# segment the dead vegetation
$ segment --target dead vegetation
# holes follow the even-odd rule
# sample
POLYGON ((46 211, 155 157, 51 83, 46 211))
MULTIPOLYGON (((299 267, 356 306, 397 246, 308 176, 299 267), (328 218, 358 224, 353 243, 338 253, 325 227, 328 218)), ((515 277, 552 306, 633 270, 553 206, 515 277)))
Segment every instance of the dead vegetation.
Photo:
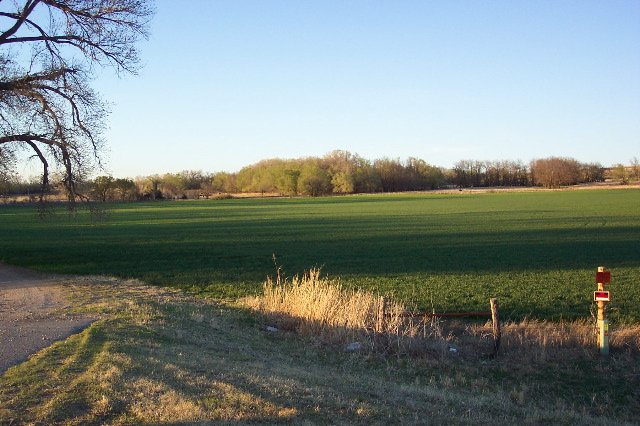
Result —
MULTIPOLYGON (((464 354, 484 356, 490 353, 493 343, 492 323, 465 323, 458 321, 448 322, 429 316, 417 317, 408 315, 408 309, 399 302, 364 291, 343 289, 338 281, 321 276, 319 269, 312 269, 302 276, 296 276, 289 280, 283 278, 278 274, 275 281, 268 277, 262 295, 244 299, 245 305, 266 315, 269 320, 280 328, 313 338, 322 343, 342 345, 360 341, 366 351, 381 355, 412 356, 427 356, 446 349, 456 353, 464 347, 464 354)), ((593 321, 552 322, 533 320, 524 320, 520 322, 509 322, 502 324, 501 356, 505 357, 525 355, 542 359, 549 356, 549 352, 558 351, 566 355, 570 350, 591 351, 596 345, 596 332, 593 321)), ((610 340, 611 349, 621 353, 640 354, 640 325, 618 326, 610 340)))
MULTIPOLYGON (((637 419, 640 414, 640 363, 640 325, 617 324, 610 336, 611 357, 602 359, 596 348, 596 333, 594 321, 586 320, 553 322, 534 320, 503 323, 500 350, 496 357, 491 321, 478 322, 407 316, 407 309, 399 303, 366 292, 343 289, 338 282, 321 277, 318 270, 312 270, 303 276, 285 280, 279 277, 274 281, 266 280, 263 296, 245 299, 245 304, 264 314, 266 322, 301 335, 313 343, 341 349, 351 342, 365 343, 359 349, 367 357, 381 358, 388 361, 395 359, 416 373, 416 381, 423 371, 433 382, 450 389, 472 389, 481 393, 495 387, 509 389, 508 398, 518 405, 537 404, 546 401, 561 407, 572 403, 600 413, 611 412, 612 405, 621 404, 623 417, 637 419)), ((584 418, 580 423, 591 423, 584 418)))
MULTIPOLYGON (((629 327, 611 338, 615 347, 609 360, 602 360, 587 345, 589 324, 525 322, 505 325, 500 356, 494 359, 481 354, 490 346, 490 326, 442 321, 430 325, 428 331, 390 319, 378 325, 376 298, 358 294, 359 302, 370 306, 367 314, 347 320, 334 318, 340 307, 326 303, 329 312, 308 323, 307 333, 319 333, 323 322, 331 342, 344 342, 361 335, 376 343, 376 328, 381 336, 382 352, 345 353, 329 343, 318 348, 314 339, 287 332, 266 332, 264 320, 247 310, 132 281, 96 277, 70 280, 66 287, 74 300, 72 311, 90 313, 99 319, 80 334, 57 343, 0 376, 0 424, 235 424, 258 423, 327 424, 634 424, 640 419, 640 367, 638 363, 638 327, 629 327), (390 345, 406 338, 418 342, 442 342, 438 349, 421 352, 390 350, 390 345), (352 324, 359 324, 363 334, 351 334, 352 324), (389 337, 398 330, 403 339, 389 337)), ((295 330, 306 330, 288 314, 281 317, 295 330)), ((314 298, 307 309, 316 313, 322 302, 314 298)), ((400 307, 385 301, 385 311, 400 312, 400 307)), ((318 284, 327 281, 311 274, 318 284)), ((340 305, 354 310, 358 305, 340 305)))
POLYGON ((345 290, 337 283, 325 277, 320 277, 320 269, 313 269, 302 276, 295 276, 290 281, 284 279, 278 274, 275 282, 269 277, 264 286, 264 292, 262 296, 243 299, 246 306, 266 314, 280 329, 295 331, 301 335, 312 336, 325 343, 341 345, 357 343, 357 347, 373 353, 402 355, 441 346, 442 340, 438 329, 432 322, 405 316, 406 308, 400 303, 359 290, 345 290))

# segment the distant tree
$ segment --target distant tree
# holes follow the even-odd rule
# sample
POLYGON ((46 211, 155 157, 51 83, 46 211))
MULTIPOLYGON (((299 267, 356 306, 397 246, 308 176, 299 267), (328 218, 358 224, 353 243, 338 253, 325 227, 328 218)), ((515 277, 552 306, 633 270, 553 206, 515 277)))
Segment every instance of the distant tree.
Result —
POLYGON ((214 174, 211 178, 211 186, 214 191, 230 193, 234 193, 238 191, 237 187, 235 182, 236 180, 235 174, 232 174, 224 172, 219 172, 214 174))
POLYGON ((480 179, 482 186, 488 187, 509 186, 521 186, 529 184, 527 176, 528 172, 526 167, 522 163, 508 160, 501 160, 499 161, 487 161, 483 162, 482 174, 480 179))
POLYGON ((323 157, 323 166, 328 172, 331 180, 332 192, 342 194, 354 192, 355 188, 354 169, 355 171, 354 158, 350 152, 341 150, 336 150, 323 157))
POLYGON ((485 186, 484 180, 485 178, 486 162, 482 161, 475 160, 473 161, 469 161, 469 173, 471 184, 471 186, 478 187, 485 186))
POLYGON ((114 192, 117 193, 121 201, 128 201, 135 200, 138 196, 138 192, 137 187, 134 181, 130 179, 124 178, 118 178, 113 183, 114 192))
POLYGON ((289 195, 298 195, 298 186, 299 178, 301 173, 300 170, 291 168, 285 169, 280 182, 279 188, 282 193, 289 195))
POLYGON ((526 186, 531 185, 529 169, 525 164, 520 161, 508 161, 508 179, 505 183, 505 185, 512 186, 526 186))
POLYGON ((269 192, 277 190, 278 175, 277 171, 283 169, 284 160, 276 159, 263 160, 255 164, 245 167, 238 172, 236 176, 236 183, 239 191, 244 192, 269 192))
POLYGON ((208 184, 211 180, 211 176, 199 170, 198 171, 192 170, 186 170, 177 174, 178 178, 182 181, 181 186, 186 190, 195 190, 202 189, 204 185, 208 184))
POLYGON ((618 181, 623 185, 625 185, 629 183, 629 172, 626 167, 622 164, 618 163, 612 167, 612 177, 613 179, 618 181))
POLYGON ((578 183, 580 172, 580 165, 576 160, 571 158, 549 157, 550 158, 533 160, 530 166, 534 184, 543 186, 549 188, 556 188, 560 186, 571 185, 578 183))
POLYGON ((354 192, 359 193, 370 193, 382 191, 382 183, 379 175, 373 165, 369 161, 355 155, 354 160, 354 169, 353 173, 354 185, 354 192))
POLYGON ((605 168, 599 163, 584 163, 580 165, 580 176, 579 180, 583 183, 600 182, 605 180, 604 174, 605 168))
POLYGON ((504 171, 500 162, 485 161, 485 165, 484 174, 482 181, 484 186, 490 187, 499 186, 503 186, 504 171))
POLYGON ((444 181, 444 176, 443 171, 439 167, 433 166, 425 162, 424 160, 411 157, 406 161, 406 167, 410 181, 409 184, 409 190, 416 190, 435 189, 443 185, 444 181))
POLYGON ((107 114, 105 105, 89 85, 95 70, 101 67, 112 67, 119 73, 135 73, 139 63, 135 42, 142 36, 146 36, 145 26, 152 12, 146 1, 136 0, 16 0, 0 2, 0 144, 4 153, 12 154, 20 150, 31 151, 42 165, 41 181, 43 188, 49 186, 52 167, 59 167, 64 177, 62 181, 72 208, 77 196, 77 185, 100 157, 102 142, 101 136, 107 114))
POLYGON ((328 194, 331 192, 331 180, 328 171, 322 167, 320 159, 308 158, 303 163, 301 167, 299 181, 298 179, 299 192, 305 195, 309 195, 315 197, 328 194))
POLYGON ((341 171, 334 174, 331 179, 332 192, 339 194, 349 194, 354 192, 355 188, 355 184, 353 175, 348 171, 341 171))
POLYGON ((254 180, 252 187, 255 191, 259 192, 263 195, 269 192, 275 192, 276 188, 276 185, 272 176, 268 173, 263 172, 256 176, 256 180, 254 180))
POLYGON ((115 188, 114 183, 114 178, 110 176, 98 176, 92 181, 91 185, 91 193, 94 198, 100 201, 105 202, 111 199, 115 188))
POLYGON ((167 198, 181 198, 185 196, 185 191, 186 189, 185 182, 179 174, 167 173, 161 176, 159 185, 162 189, 163 196, 167 198))
POLYGON ((630 161, 631 167, 631 175, 634 179, 639 180, 640 180, 640 162, 637 157, 632 157, 634 158, 630 161))
POLYGON ((419 190, 434 189, 444 184, 445 180, 443 169, 430 165, 423 160, 412 157, 409 157, 406 161, 394 160, 386 158, 375 160, 373 164, 374 173, 371 175, 374 185, 380 187, 382 191, 388 192, 403 191, 414 191, 419 190), (375 181, 379 180, 379 184, 375 181))
POLYGON ((387 158, 374 160, 373 166, 380 179, 383 192, 392 192, 403 191, 405 186, 405 170, 399 159, 394 160, 387 158))
POLYGON ((154 200, 163 198, 163 194, 160 190, 160 186, 162 182, 162 179, 159 175, 156 174, 143 177, 138 177, 135 182, 139 192, 142 198, 154 200))
POLYGON ((323 157, 323 161, 325 165, 329 170, 336 171, 346 171, 350 169, 353 165, 354 155, 347 151, 343 150, 334 150, 323 157))
POLYGON ((485 176, 484 171, 486 167, 485 163, 481 161, 469 160, 460 160, 453 166, 453 183, 458 186, 463 187, 483 186, 485 176))

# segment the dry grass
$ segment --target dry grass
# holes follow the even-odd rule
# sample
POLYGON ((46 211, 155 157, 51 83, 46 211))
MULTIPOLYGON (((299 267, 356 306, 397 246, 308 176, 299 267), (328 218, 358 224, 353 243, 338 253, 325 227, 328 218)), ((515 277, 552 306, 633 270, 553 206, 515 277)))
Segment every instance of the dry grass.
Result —
MULTIPOLYGON (((100 319, 81 333, 56 344, 0 376, 0 424, 245 424, 249 423, 316 424, 637 424, 640 420, 640 370, 637 347, 638 327, 628 327, 611 337, 615 345, 607 362, 582 345, 588 341, 589 325, 530 322, 505 325, 503 351, 497 359, 478 356, 487 342, 490 326, 442 322, 437 329, 446 331, 448 342, 458 348, 456 354, 447 350, 431 356, 382 358, 368 354, 346 354, 330 346, 318 348, 290 333, 265 333, 263 323, 250 312, 213 301, 193 298, 181 292, 143 285, 139 282, 96 277, 70 280, 67 287, 74 300, 74 312, 89 312, 100 319)), ((359 324, 362 335, 389 334, 402 326, 390 321, 377 326, 375 296, 366 303, 375 306, 353 323, 321 315, 349 338, 345 325, 359 324)), ((385 302, 385 310, 392 310, 393 302, 385 302)))
POLYGON ((401 355, 429 352, 442 349, 445 343, 439 328, 433 327, 435 323, 406 316, 407 310, 401 303, 360 290, 345 290, 338 282, 325 277, 321 277, 319 269, 311 269, 302 276, 295 276, 290 281, 278 275, 275 282, 269 277, 265 283, 263 295, 244 299, 244 305, 267 315, 278 328, 294 331, 305 336, 311 336, 325 343, 342 345, 357 342, 361 344, 363 349, 373 353, 401 355))
MULTIPOLYGON (((596 328, 594 321, 584 320, 553 322, 534 320, 525 320, 518 322, 508 322, 501 325, 502 331, 501 347, 499 355, 500 361, 504 364, 514 363, 536 365, 552 362, 559 363, 570 363, 574 360, 586 359, 590 360, 598 356, 596 328)), ((449 333, 464 352, 472 356, 486 352, 493 342, 491 322, 484 324, 454 324, 447 327, 449 333)), ((610 351, 619 359, 625 359, 633 364, 633 359, 640 356, 640 325, 618 324, 611 328, 610 341, 610 351)))
MULTIPOLYGON (((324 343, 342 345, 359 341, 367 352, 383 355, 440 356, 449 350, 469 359, 485 358, 493 354, 494 344, 491 321, 484 324, 440 321, 436 319, 414 318, 406 315, 407 309, 401 303, 364 291, 343 289, 339 282, 320 275, 320 270, 313 269, 304 275, 287 280, 278 276, 275 281, 269 279, 265 282, 263 295, 244 299, 245 305, 264 314, 271 323, 284 330, 290 330, 324 343)), ((586 353, 592 353, 596 345, 596 332, 593 321, 583 320, 567 322, 552 322, 532 320, 502 324, 501 349, 499 355, 503 362, 515 361, 520 362, 545 361, 551 359, 568 360, 586 353)), ((610 335, 610 347, 613 352, 635 356, 640 355, 640 325, 617 325, 610 335)))
POLYGON ((303 276, 287 280, 266 280, 263 296, 245 299, 244 304, 264 314, 270 323, 324 343, 343 345, 352 341, 365 342, 366 353, 386 356, 392 354, 414 371, 440 371, 445 373, 436 379, 440 385, 450 389, 471 388, 483 392, 492 386, 483 375, 488 374, 498 380, 493 384, 508 389, 507 396, 514 404, 525 406, 545 400, 571 412, 565 405, 567 399, 557 396, 568 392, 582 404, 588 405, 598 412, 610 412, 613 405, 620 404, 629 413, 640 413, 640 326, 617 324, 612 329, 610 337, 611 358, 605 359, 600 357, 596 348, 596 332, 593 321, 552 322, 532 320, 502 323, 502 337, 499 355, 495 355, 491 321, 485 323, 438 320, 415 320, 407 317, 405 306, 360 290, 344 290, 337 281, 321 277, 318 270, 312 270, 303 276))

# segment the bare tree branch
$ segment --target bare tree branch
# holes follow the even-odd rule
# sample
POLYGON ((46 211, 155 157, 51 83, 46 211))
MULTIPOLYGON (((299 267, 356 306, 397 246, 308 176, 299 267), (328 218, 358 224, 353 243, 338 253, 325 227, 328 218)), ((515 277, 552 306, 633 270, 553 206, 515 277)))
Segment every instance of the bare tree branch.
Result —
MULTIPOLYGON (((33 11, 40 1, 41 0, 28 0, 25 5, 22 11, 18 14, 13 14, 16 21, 12 27, 5 31, 0 34, 0 43, 4 42, 8 38, 15 34, 25 22, 28 17, 33 11)), ((9 15, 8 13, 4 15, 9 15)))
POLYGON ((35 142, 28 140, 27 144, 33 149, 40 160, 43 166, 42 183, 43 188, 47 187, 49 183, 49 172, 48 174, 49 165, 47 160, 38 146, 35 142))
POLYGON ((0 144, 4 158, 16 158, 14 154, 22 145, 32 150, 43 165, 43 186, 47 186, 52 165, 60 168, 64 176, 63 183, 71 203, 79 196, 76 183, 85 171, 96 165, 101 168, 100 150, 103 143, 101 135, 108 112, 106 106, 89 86, 95 66, 109 66, 117 72, 135 73, 139 65, 139 59, 135 44, 138 39, 147 35, 146 26, 153 12, 146 0, 21 0, 7 4, 0 1, 0 144))

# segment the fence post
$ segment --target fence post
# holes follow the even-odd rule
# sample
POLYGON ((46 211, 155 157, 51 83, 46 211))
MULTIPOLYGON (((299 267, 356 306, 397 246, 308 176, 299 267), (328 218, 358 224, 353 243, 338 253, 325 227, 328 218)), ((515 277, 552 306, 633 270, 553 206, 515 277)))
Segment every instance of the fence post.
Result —
POLYGON ((494 342, 494 356, 497 356, 499 350, 501 338, 501 332, 499 320, 498 303, 497 298, 491 298, 490 301, 491 312, 492 322, 492 330, 494 342))
POLYGON ((605 284, 610 282, 610 272, 607 272, 603 266, 598 267, 596 276, 597 290, 594 294, 594 299, 597 303, 597 321, 598 343, 600 354, 605 356, 609 355, 609 322, 605 316, 606 302, 609 302, 609 292, 605 290, 605 284))
POLYGON ((380 296, 379 299, 377 316, 376 331, 381 334, 384 330, 385 319, 386 311, 386 305, 385 307, 386 302, 384 297, 380 296))

